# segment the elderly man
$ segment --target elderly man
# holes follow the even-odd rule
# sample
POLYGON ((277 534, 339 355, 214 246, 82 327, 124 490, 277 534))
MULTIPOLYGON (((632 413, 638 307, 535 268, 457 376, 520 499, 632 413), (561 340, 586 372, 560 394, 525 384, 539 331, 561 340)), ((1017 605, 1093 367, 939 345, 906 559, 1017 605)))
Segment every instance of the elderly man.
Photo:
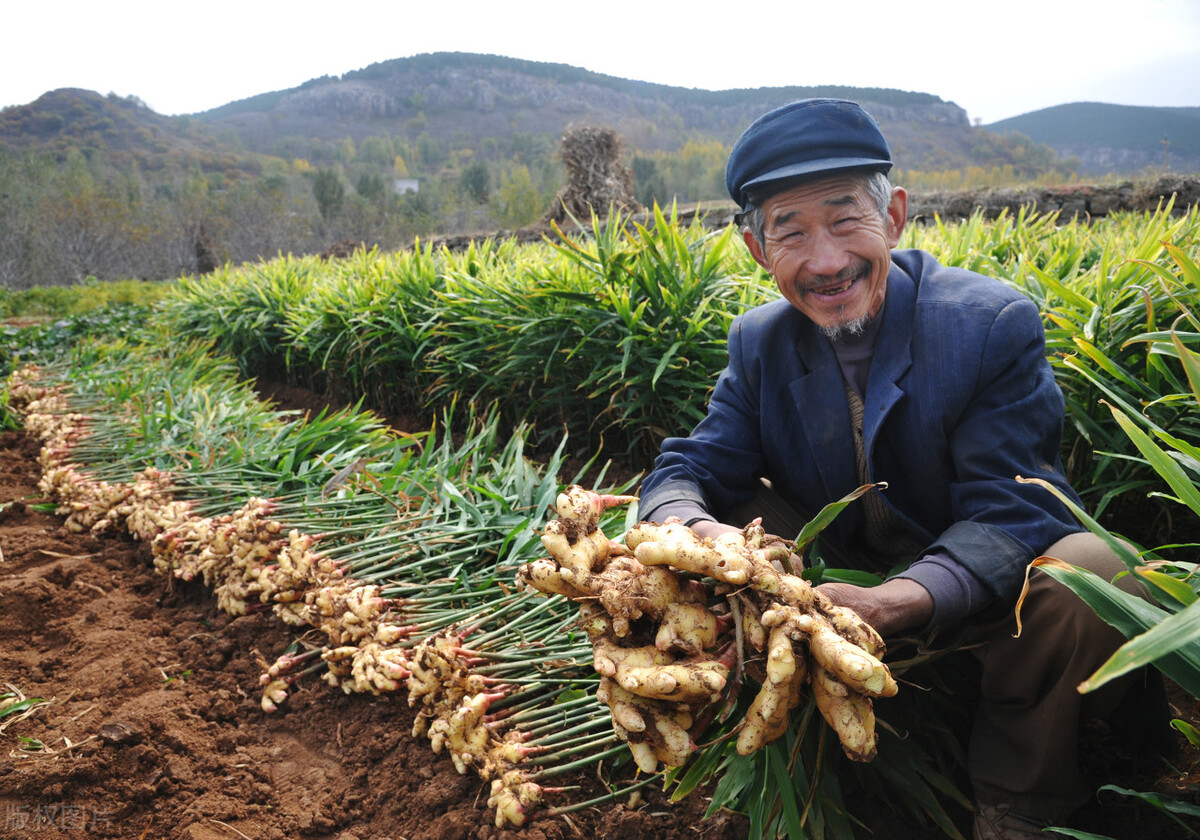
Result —
POLYGON ((777 283, 783 298, 736 318, 729 335, 729 363, 717 381, 706 417, 687 438, 668 438, 641 492, 641 518, 658 521, 675 514, 702 536, 716 536, 762 514, 768 531, 792 537, 811 514, 867 482, 887 482, 844 511, 817 543, 830 565, 875 570, 887 578, 876 588, 832 583, 820 587, 834 602, 854 609, 884 634, 934 631, 982 642, 982 705, 977 711, 967 755, 977 808, 975 838, 1041 837, 1040 826, 1064 820, 1087 796, 1077 765, 1077 741, 1083 716, 1111 709, 1124 687, 1081 697, 1075 689, 1123 640, 1067 589, 1036 572, 1022 614, 1024 632, 1014 640, 1013 610, 1030 560, 1047 553, 1112 579, 1125 567, 1046 490, 1015 478, 1041 478, 1074 499, 1057 456, 1065 405, 1044 354, 1044 331, 1034 303, 996 280, 940 265, 927 252, 895 249, 907 220, 906 192, 886 179, 893 161, 874 119, 849 100, 811 99, 784 105, 756 120, 733 146, 725 175, 729 193, 742 209, 744 244, 777 283))

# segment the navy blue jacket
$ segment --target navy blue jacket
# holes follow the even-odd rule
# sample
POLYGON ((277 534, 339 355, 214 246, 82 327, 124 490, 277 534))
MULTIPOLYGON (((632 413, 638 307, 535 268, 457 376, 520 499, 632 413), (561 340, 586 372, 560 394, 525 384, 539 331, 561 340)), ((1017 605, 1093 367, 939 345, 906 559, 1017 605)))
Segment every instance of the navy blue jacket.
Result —
MULTIPOLYGON (((1065 402, 1045 357, 1044 330, 1038 309, 1028 298, 1000 282, 965 270, 943 267, 922 250, 893 250, 886 299, 864 399, 864 444, 872 479, 889 483, 882 496, 927 548, 925 553, 943 552, 971 571, 1002 604, 1015 602, 1028 563, 1056 540, 1081 528, 1069 510, 1043 488, 1015 481, 1016 476, 1043 478, 1075 500, 1058 459, 1065 402)), ((664 503, 693 501, 719 520, 728 507, 751 499, 765 475, 778 493, 813 512, 858 487, 855 453, 842 375, 831 344, 801 312, 781 298, 737 317, 729 333, 729 364, 719 377, 706 416, 688 438, 668 438, 641 490, 640 516, 649 520, 664 503)), ((853 503, 830 526, 842 542, 853 549, 864 515, 853 503)))

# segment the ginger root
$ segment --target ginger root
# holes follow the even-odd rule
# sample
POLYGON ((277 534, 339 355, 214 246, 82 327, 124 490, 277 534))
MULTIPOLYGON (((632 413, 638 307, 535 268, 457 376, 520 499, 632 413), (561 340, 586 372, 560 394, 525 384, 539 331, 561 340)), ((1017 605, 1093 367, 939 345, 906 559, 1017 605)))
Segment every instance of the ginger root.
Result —
POLYGON ((521 584, 580 603, 581 625, 593 643, 593 666, 602 679, 596 696, 609 707, 616 734, 627 743, 640 770, 653 773, 660 765, 681 766, 695 749, 695 737, 740 682, 743 671, 761 682, 738 736, 737 751, 749 755, 787 732, 791 711, 801 704, 806 686, 849 757, 865 762, 876 754, 873 698, 894 696, 899 688, 882 658, 886 649, 878 633, 851 610, 834 605, 800 576, 791 573, 792 545, 767 536, 757 519, 743 530, 704 540, 675 517, 661 523, 639 522, 626 532, 623 544, 602 534, 599 517, 610 506, 630 501, 630 497, 603 496, 572 485, 556 499, 559 518, 546 524, 541 540, 551 556, 522 566, 517 575, 521 584), (739 668, 736 679, 730 678, 735 662, 739 668))

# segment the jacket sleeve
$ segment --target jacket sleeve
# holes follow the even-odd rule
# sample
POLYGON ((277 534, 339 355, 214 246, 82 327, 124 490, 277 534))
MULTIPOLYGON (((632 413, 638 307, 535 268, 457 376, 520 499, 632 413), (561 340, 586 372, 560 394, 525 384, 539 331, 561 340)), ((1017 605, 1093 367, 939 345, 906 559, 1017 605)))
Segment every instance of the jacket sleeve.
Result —
POLYGON ((1039 313, 1031 300, 1021 298, 1001 308, 982 345, 975 390, 948 432, 955 478, 950 487, 951 525, 941 533, 929 551, 944 551, 983 581, 986 587, 1003 603, 1014 601, 1023 583, 1027 564, 1058 538, 1081 529, 1067 508, 1044 488, 1017 481, 1017 476, 1042 478, 1061 488, 1070 497, 1075 496, 1062 474, 1059 457, 1064 399, 1045 356, 1044 333, 1039 313))

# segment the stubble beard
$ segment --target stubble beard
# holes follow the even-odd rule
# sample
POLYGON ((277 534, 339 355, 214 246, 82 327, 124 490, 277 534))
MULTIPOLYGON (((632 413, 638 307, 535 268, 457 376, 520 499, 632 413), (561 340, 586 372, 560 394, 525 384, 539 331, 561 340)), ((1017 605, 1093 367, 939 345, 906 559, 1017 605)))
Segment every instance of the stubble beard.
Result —
POLYGON ((853 336, 857 337, 863 335, 871 321, 870 316, 862 316, 850 319, 846 319, 843 312, 839 310, 838 319, 835 323, 821 326, 820 330, 829 341, 836 341, 844 337, 853 336))

